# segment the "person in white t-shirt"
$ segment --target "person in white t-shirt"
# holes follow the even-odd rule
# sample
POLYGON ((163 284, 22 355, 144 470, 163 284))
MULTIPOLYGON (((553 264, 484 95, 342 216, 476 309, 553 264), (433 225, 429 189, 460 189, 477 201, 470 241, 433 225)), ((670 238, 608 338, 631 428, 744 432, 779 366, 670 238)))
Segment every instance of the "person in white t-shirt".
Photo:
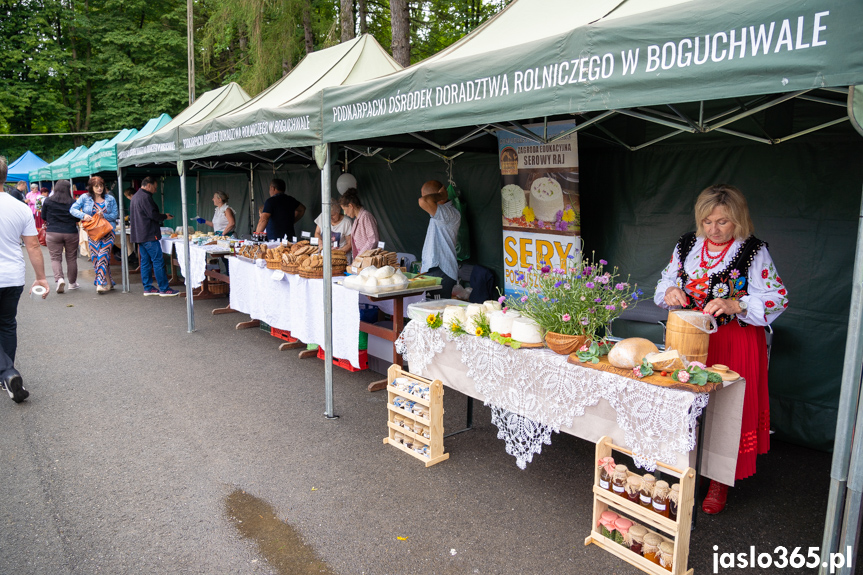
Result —
MULTIPOLYGON (((17 306, 25 284, 25 264, 21 246, 22 239, 37 278, 30 290, 39 286, 45 289, 43 299, 48 295, 49 287, 45 274, 43 258, 37 235, 33 214, 28 206, 4 192, 0 191, 0 386, 17 403, 22 403, 30 394, 24 387, 21 375, 14 367, 14 360, 17 348, 17 306)), ((5 182, 8 169, 6 158, 0 155, 0 190, 5 182)))
MULTIPOLYGON (((338 201, 333 201, 330 205, 330 212, 331 234, 334 240, 338 239, 338 248, 342 248, 346 246, 348 237, 351 231, 353 221, 342 213, 342 208, 338 201)), ((316 225, 315 236, 320 241, 322 238, 322 225, 324 214, 322 213, 313 221, 316 225)))
POLYGON ((216 191, 213 197, 213 201, 215 209, 212 221, 199 217, 195 219, 199 224, 203 224, 214 228, 214 231, 219 233, 224 236, 229 236, 234 235, 236 224, 235 212, 227 203, 229 198, 228 194, 223 191, 216 191))

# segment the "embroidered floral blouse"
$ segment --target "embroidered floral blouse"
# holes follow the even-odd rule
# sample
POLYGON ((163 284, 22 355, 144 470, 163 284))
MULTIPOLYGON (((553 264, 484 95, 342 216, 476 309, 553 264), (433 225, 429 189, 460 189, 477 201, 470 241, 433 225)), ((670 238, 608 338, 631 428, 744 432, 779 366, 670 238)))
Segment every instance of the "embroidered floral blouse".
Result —
MULTIPOLYGON (((663 271, 655 292, 654 301, 658 306, 669 309, 664 300, 666 290, 673 286, 683 289, 690 298, 690 307, 699 308, 711 299, 720 298, 734 298, 747 303, 747 309, 735 317, 739 322, 762 327, 773 322, 788 306, 787 290, 776 270, 766 245, 754 239, 757 247, 748 264, 748 269, 743 278, 737 268, 746 269, 746 262, 741 262, 739 256, 746 242, 735 239, 720 263, 711 269, 704 269, 701 264, 701 251, 705 240, 701 236, 696 238, 681 267, 679 256, 685 235, 674 251, 671 261, 663 271)), ((708 256, 720 256, 718 252, 708 252, 708 256)), ((717 261, 708 259, 708 267, 717 261)))

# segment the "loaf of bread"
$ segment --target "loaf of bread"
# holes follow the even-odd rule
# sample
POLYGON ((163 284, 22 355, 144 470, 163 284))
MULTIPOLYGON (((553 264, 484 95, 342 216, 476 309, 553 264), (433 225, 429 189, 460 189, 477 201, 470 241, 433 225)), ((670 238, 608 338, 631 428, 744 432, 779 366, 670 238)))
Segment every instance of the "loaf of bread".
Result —
POLYGON ((608 355, 608 360, 610 364, 616 367, 630 369, 641 365, 644 358, 649 354, 658 352, 657 346, 648 340, 643 338, 627 338, 617 343, 611 350, 608 355))

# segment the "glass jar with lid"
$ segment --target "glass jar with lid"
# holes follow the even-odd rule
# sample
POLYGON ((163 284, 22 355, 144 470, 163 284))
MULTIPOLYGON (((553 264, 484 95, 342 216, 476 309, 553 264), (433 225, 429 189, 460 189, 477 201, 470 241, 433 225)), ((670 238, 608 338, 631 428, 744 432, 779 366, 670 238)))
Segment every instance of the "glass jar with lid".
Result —
POLYGON ((612 457, 605 457, 598 460, 599 476, 599 485, 601 489, 611 491, 611 482, 615 465, 612 457))
POLYGON ((644 537, 642 551, 643 557, 656 564, 659 565, 660 557, 659 547, 663 540, 658 534, 649 531, 644 537))
POLYGON ((669 517, 669 497, 670 489, 668 483, 662 480, 656 482, 652 503, 652 507, 653 511, 664 517, 669 517))
POLYGON ((642 480, 641 476, 634 474, 629 476, 625 487, 627 499, 634 504, 639 504, 640 500, 640 495, 642 480))
POLYGON ((668 571, 673 571, 674 545, 669 541, 663 541, 659 547, 659 555, 660 559, 659 564, 668 571))
POLYGON ((678 506, 680 498, 680 483, 675 483, 671 488, 669 498, 669 518, 673 521, 677 521, 678 510, 678 506))
POLYGON ((640 504, 646 508, 651 508, 652 506, 653 491, 656 481, 655 477, 650 474, 646 474, 642 477, 642 481, 640 495, 640 504))
POLYGON ((643 546, 644 538, 648 531, 643 525, 635 524, 630 528, 628 533, 630 541, 629 547, 631 551, 640 555, 643 553, 643 546))
POLYGON ((624 517, 618 517, 615 521, 614 525, 615 527, 615 531, 614 538, 615 542, 628 548, 630 547, 629 530, 633 526, 633 522, 624 517))
POLYGON ((602 535, 609 539, 614 539, 615 527, 614 525, 619 516, 612 511, 606 511, 601 514, 599 521, 599 528, 602 535))
POLYGON ((628 473, 628 469, 625 465, 619 464, 614 467, 614 473, 611 484, 612 488, 612 492, 624 498, 626 498, 625 486, 627 481, 628 473))

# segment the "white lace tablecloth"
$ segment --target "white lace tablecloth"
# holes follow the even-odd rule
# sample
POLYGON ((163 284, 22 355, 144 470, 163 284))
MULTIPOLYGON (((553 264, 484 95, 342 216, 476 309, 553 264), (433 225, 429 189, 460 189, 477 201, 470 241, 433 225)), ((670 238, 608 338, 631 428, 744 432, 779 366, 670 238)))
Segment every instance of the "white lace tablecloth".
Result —
POLYGON ((566 357, 545 349, 511 349, 487 339, 467 335, 454 339, 443 329, 432 330, 420 322, 408 323, 395 345, 407 361, 412 373, 440 379, 447 386, 481 400, 491 408, 493 422, 499 429, 498 437, 505 440, 507 452, 516 457, 517 465, 523 469, 544 444, 550 444, 551 433, 563 431, 594 442, 604 435, 610 435, 616 443, 632 450, 638 466, 653 472, 658 460, 677 467, 694 466, 696 435, 695 419, 708 404, 708 397, 713 399, 705 430, 705 444, 702 474, 733 486, 745 384, 741 379, 711 395, 659 387, 615 374, 569 364, 566 357))
POLYGON ((182 241, 175 238, 163 237, 159 240, 160 242, 160 246, 163 254, 171 256, 173 252, 173 248, 175 244, 182 241))
MULTIPOLYGON (((274 270, 259 267, 254 263, 243 258, 229 257, 230 277, 230 305, 232 309, 245 313, 278 329, 290 331, 292 336, 305 343, 324 345, 324 328, 323 279, 303 279, 297 275, 284 274, 284 279, 278 281, 274 280, 274 270)), ((359 369, 359 317, 358 292, 333 284, 333 357, 350 361, 352 366, 359 369)))

